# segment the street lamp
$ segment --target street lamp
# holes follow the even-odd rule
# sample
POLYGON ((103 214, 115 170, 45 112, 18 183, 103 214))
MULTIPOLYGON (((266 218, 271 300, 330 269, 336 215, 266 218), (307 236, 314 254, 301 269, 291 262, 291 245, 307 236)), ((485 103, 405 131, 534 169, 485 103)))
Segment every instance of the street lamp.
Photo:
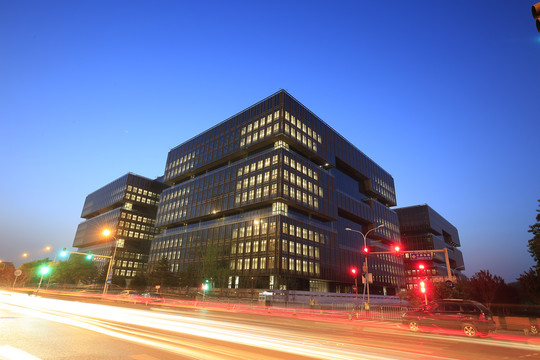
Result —
POLYGON ((363 240, 364 262, 363 271, 365 274, 365 283, 362 302, 363 301, 364 303, 366 287, 367 289, 367 297, 366 310, 369 310, 370 293, 369 292, 369 281, 368 258, 367 235, 371 232, 383 227, 385 226, 382 224, 369 230, 365 234, 360 231, 351 229, 352 228, 347 228, 344 230, 358 233, 362 235, 363 240))
POLYGON ((109 264, 105 283, 104 288, 103 295, 104 297, 107 293, 109 285, 109 283, 112 283, 112 273, 111 273, 114 260, 117 248, 118 242, 116 238, 109 229, 105 229, 104 231, 103 229, 102 235, 107 237, 110 236, 114 239, 115 243, 113 254, 110 260, 109 264))

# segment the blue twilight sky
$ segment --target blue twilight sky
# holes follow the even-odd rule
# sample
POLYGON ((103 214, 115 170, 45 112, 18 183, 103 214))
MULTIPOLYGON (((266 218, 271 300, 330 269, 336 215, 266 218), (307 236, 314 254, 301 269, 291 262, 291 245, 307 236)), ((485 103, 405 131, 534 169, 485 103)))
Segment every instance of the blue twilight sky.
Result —
POLYGON ((163 175, 168 150, 258 101, 283 88, 394 176, 399 207, 427 203, 459 229, 468 276, 486 268, 511 282, 533 264, 527 250, 528 226, 534 223, 540 197, 539 135, 540 131, 540 38, 531 15, 533 0, 483 1, 270 1, 23 1, 0 1, 0 150, 2 175, 0 179, 0 259, 20 264, 25 250, 33 260, 45 257, 44 246, 71 247, 86 195, 130 171, 151 178, 163 175))

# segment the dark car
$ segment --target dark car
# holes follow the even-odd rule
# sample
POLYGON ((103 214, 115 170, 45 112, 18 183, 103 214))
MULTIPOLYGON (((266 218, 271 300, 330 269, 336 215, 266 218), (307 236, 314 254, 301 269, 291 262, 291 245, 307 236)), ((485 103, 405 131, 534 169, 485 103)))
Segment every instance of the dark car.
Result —
POLYGON ((163 297, 159 294, 155 293, 147 292, 146 293, 142 293, 139 297, 140 301, 148 303, 149 302, 162 302, 164 301, 163 297))
POLYGON ((410 330, 417 331, 425 327, 433 327, 453 330, 457 330, 465 335, 470 337, 486 335, 490 332, 495 330, 495 323, 491 312, 482 304, 476 301, 455 299, 446 299, 434 301, 417 309, 411 310, 403 314, 402 319, 403 324, 406 324, 410 330))

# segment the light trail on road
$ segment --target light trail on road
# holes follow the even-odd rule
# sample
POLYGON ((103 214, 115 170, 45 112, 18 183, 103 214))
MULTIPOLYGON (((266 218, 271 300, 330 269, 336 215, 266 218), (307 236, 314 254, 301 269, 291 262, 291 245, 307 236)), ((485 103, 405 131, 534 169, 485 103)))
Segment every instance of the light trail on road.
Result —
POLYGON ((540 344, 489 339, 473 339, 462 337, 405 332, 389 326, 383 327, 367 323, 354 331, 344 329, 343 334, 324 331, 326 325, 322 324, 318 332, 302 326, 288 325, 297 323, 278 320, 272 324, 257 321, 243 322, 222 320, 226 317, 216 319, 213 315, 198 312, 181 314, 178 310, 160 308, 153 311, 116 306, 44 298, 0 291, 0 308, 33 317, 77 327, 107 336, 190 359, 254 359, 263 360, 286 359, 430 359, 439 360, 475 358, 471 356, 459 357, 459 349, 473 349, 479 354, 484 354, 483 359, 490 358, 483 351, 484 347, 494 353, 503 353, 495 348, 507 351, 519 350, 531 352, 530 356, 540 355, 540 344))

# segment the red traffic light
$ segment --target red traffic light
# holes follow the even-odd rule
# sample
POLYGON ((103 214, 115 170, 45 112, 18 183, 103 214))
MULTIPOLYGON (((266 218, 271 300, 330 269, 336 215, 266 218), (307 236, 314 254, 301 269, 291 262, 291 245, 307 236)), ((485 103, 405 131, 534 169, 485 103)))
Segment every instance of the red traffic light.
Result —
POLYGON ((351 267, 351 274, 356 275, 357 273, 357 269, 353 267, 352 269, 351 267))
POLYGON ((366 255, 369 251, 369 248, 368 247, 364 247, 363 250, 363 251, 366 255))
POLYGON ((419 264, 418 267, 419 270, 424 270, 425 268, 424 264, 419 264))
POLYGON ((397 252, 398 252, 402 249, 401 248, 399 245, 395 245, 394 247, 394 251, 397 252))

